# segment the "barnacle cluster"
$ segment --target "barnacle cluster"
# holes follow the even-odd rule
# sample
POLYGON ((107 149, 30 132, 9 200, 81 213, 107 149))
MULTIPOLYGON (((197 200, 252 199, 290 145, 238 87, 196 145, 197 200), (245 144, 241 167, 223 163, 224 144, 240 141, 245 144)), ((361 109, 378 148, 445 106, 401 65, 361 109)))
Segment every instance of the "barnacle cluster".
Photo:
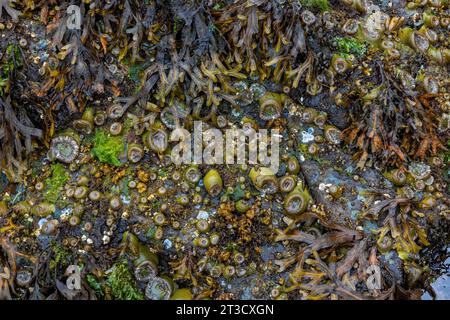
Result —
MULTIPOLYGON (((255 0, 215 1, 193 0, 34 1, 0 1, 0 108, 0 299, 220 299, 231 298, 314 299, 366 299, 415 298, 420 290, 433 291, 427 282, 432 272, 423 258, 434 244, 430 239, 448 237, 449 200, 447 147, 449 142, 448 41, 448 0, 393 1, 389 4, 366 0, 255 0), (278 172, 263 161, 279 152, 273 148, 256 163, 203 163, 196 158, 189 163, 172 164, 171 155, 181 138, 195 148, 209 148, 212 142, 206 132, 221 133, 242 126, 242 133, 276 129, 281 140, 278 172), (66 286, 67 268, 83 265, 83 287, 75 291, 66 286), (379 267, 383 281, 375 291, 368 283, 367 269, 379 267), (194 131, 200 120, 205 130, 200 141, 173 133, 194 131), (82 20, 78 22, 70 12, 75 6, 82 20), (49 269, 58 278, 54 284, 47 275, 49 269)), ((259 146, 270 147, 275 136, 258 134, 259 146)), ((236 158, 241 151, 234 148, 223 156, 236 158)), ((254 140, 244 140, 244 149, 250 150, 254 140)))

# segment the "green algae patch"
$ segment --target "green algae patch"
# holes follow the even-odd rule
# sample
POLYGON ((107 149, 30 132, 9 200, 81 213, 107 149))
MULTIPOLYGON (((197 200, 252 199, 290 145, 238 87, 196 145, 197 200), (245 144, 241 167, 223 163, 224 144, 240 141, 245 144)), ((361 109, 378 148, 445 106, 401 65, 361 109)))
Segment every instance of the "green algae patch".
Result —
POLYGON ((55 242, 52 242, 51 245, 52 254, 52 258, 50 261, 49 267, 52 271, 53 270, 59 266, 60 266, 64 269, 65 268, 69 265, 70 261, 70 252, 65 249, 59 245, 55 242))
POLYGON ((107 271, 108 276, 107 281, 108 284, 111 289, 111 294, 114 299, 119 300, 143 300, 144 298, 143 294, 137 289, 134 278, 129 268, 128 263, 126 259, 123 259, 116 263, 113 267, 107 271))
POLYGON ((91 288, 92 289, 94 290, 96 297, 102 299, 104 298, 104 294, 103 289, 101 284, 93 274, 90 273, 86 275, 86 281, 91 288))
POLYGON ((3 96, 10 92, 11 86, 11 82, 10 80, 14 71, 22 66, 20 51, 19 47, 14 44, 9 44, 6 50, 5 58, 5 62, 0 64, 0 96, 3 96))
POLYGON ((132 80, 132 81, 136 83, 140 83, 145 73, 145 70, 152 64, 148 62, 138 63, 134 63, 127 58, 123 59, 123 64, 128 67, 128 78, 132 80))
POLYGON ((222 2, 218 2, 214 4, 213 9, 216 10, 220 10, 224 8, 225 7, 225 3, 221 1, 222 2))
POLYGON ((64 186, 70 178, 70 175, 62 164, 58 163, 51 166, 52 174, 45 182, 46 186, 46 191, 45 189, 44 196, 45 200, 49 202, 54 203, 58 200, 60 192, 64 186))
POLYGON ((307 8, 313 8, 318 9, 321 11, 328 11, 330 8, 328 0, 300 0, 301 4, 307 8))
POLYGON ((245 197, 245 190, 243 189, 242 188, 240 184, 237 184, 237 185, 234 189, 231 195, 231 199, 234 201, 238 201, 245 197))
POLYGON ((98 130, 95 135, 93 139, 94 146, 91 151, 94 156, 100 161, 106 163, 117 166, 121 166, 121 163, 118 158, 119 154, 124 151, 124 145, 123 138, 118 136, 112 136, 103 130, 98 130))
POLYGON ((125 119, 123 128, 123 132, 125 135, 129 133, 133 127, 133 120, 130 118, 126 118, 128 119, 125 119))
POLYGON ((336 37, 335 39, 338 51, 343 54, 354 54, 359 57, 364 56, 366 52, 367 48, 366 48, 365 44, 360 42, 354 38, 350 38, 336 37))

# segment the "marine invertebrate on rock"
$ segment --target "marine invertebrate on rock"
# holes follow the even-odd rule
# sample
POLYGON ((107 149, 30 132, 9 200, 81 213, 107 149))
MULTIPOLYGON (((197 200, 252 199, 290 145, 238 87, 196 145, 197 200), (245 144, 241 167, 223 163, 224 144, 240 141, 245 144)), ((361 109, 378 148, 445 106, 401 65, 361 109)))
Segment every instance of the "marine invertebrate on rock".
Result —
POLYGON ((43 234, 53 236, 57 233, 59 225, 59 221, 55 219, 50 219, 52 220, 48 220, 41 226, 40 231, 43 234))
POLYGON ((249 177, 256 188, 269 194, 273 194, 277 192, 279 188, 279 183, 274 173, 270 168, 266 167, 260 167, 258 168, 252 168, 249 173, 249 177))
POLYGON ((198 183, 198 180, 199 182, 201 178, 201 174, 200 171, 197 166, 194 165, 188 166, 184 172, 184 176, 187 181, 188 182, 194 184, 198 183))
POLYGON ((342 31, 347 34, 349 35, 353 35, 357 33, 359 26, 358 21, 355 19, 347 19, 343 25, 342 27, 342 31))
POLYGON ((102 126, 105 122, 107 118, 107 113, 105 111, 101 110, 99 111, 97 111, 94 116, 94 121, 95 125, 100 126, 102 126))
POLYGON ((312 197, 302 183, 299 183, 295 189, 285 196, 283 205, 284 211, 288 216, 292 217, 296 217, 306 211, 306 210, 312 201, 312 197))
POLYGON ((288 172, 294 175, 297 175, 300 171, 300 164, 296 156, 293 155, 289 157, 287 163, 287 168, 288 172))
POLYGON ((281 178, 280 179, 279 185, 280 187, 280 191, 285 192, 290 192, 295 188, 297 181, 296 182, 296 177, 292 175, 287 175, 281 178))
POLYGON ((168 300, 172 296, 174 289, 174 284, 173 280, 166 276, 159 277, 154 277, 150 279, 145 289, 145 298, 152 300, 168 300))
MULTIPOLYGON (((398 298, 415 293, 419 278, 428 276, 418 262, 428 262, 427 239, 448 215, 446 156, 438 152, 448 135, 447 43, 445 37, 447 1, 418 0, 402 9, 399 1, 371 3, 359 0, 325 1, 316 0, 156 1, 116 0, 107 2, 74 0, 70 3, 56 0, 16 4, 24 13, 24 24, 14 25, 8 17, 2 35, 13 46, 0 44, 0 96, 9 106, 0 105, 0 149, 2 170, 21 168, 24 179, 21 184, 11 184, 2 172, 0 176, 0 233, 11 237, 17 247, 26 249, 37 261, 36 269, 20 264, 24 277, 15 280, 19 286, 30 282, 30 269, 34 291, 20 287, 8 293, 5 280, 0 285, 0 296, 19 298, 74 298, 64 284, 64 266, 82 264, 82 290, 101 299, 179 299, 268 298, 283 299, 398 298), (221 131, 241 124, 243 131, 280 128, 282 162, 277 171, 253 164, 201 166, 169 163, 170 144, 166 130, 178 128, 194 129, 194 121, 202 121, 205 127, 221 131), (77 139, 78 155, 67 163, 51 163, 40 151, 46 152, 55 128, 77 127, 70 117, 84 111, 88 130, 79 127, 77 139), (382 272, 381 290, 367 290, 365 271, 370 264, 392 269, 391 261, 398 262, 393 274, 382 272), (67 28, 67 5, 77 4, 84 18, 80 31, 67 28), (11 61, 26 56, 24 67, 10 72, 11 61), (423 38, 430 42, 427 51, 413 49, 423 38), (20 161, 31 146, 40 146, 24 163, 20 161), (29 28, 38 36, 15 35, 29 28), (35 126, 42 128, 40 137, 28 131, 35 126), (51 240, 50 256, 41 250, 51 240), (280 266, 279 278, 273 273, 273 266, 280 266), (44 29, 51 38, 40 39, 44 29), (245 282, 252 290, 240 290, 245 282), (341 144, 341 139, 349 144, 350 150, 341 144)), ((0 269, 8 266, 3 246, 0 255, 0 269)), ((262 148, 271 141, 262 137, 262 148)), ((58 160, 49 152, 49 160, 58 160)))
POLYGON ((407 180, 407 177, 403 170, 398 169, 394 169, 394 170, 389 171, 384 174, 387 179, 393 183, 398 186, 401 186, 405 184, 407 180))
POLYGON ((149 248, 145 245, 141 243, 135 235, 127 231, 123 234, 122 243, 124 250, 128 250, 132 255, 134 257, 133 262, 135 269, 134 273, 137 280, 140 281, 148 281, 154 277, 158 274, 158 265, 159 261, 158 257, 155 253, 151 252, 149 248))
POLYGON ((314 24, 316 21, 317 20, 316 17, 311 11, 307 10, 303 10, 301 14, 301 18, 303 23, 307 26, 314 24))
POLYGON ((73 196, 76 199, 83 199, 87 197, 89 192, 89 188, 86 186, 77 186, 79 187, 75 188, 73 196))
POLYGON ((109 201, 109 205, 112 210, 119 210, 122 206, 122 202, 119 196, 114 195, 114 196, 111 197, 109 201))
POLYGON ((272 120, 276 119, 281 116, 281 112, 282 112, 285 99, 283 95, 271 92, 267 92, 259 99, 259 115, 261 119, 266 120, 272 120))
POLYGON ((210 169, 204 177, 203 180, 204 185, 208 193, 213 197, 219 195, 222 190, 223 186, 223 182, 221 177, 218 171, 214 169, 210 169))
POLYGON ((425 26, 433 28, 436 27, 438 27, 440 23, 439 17, 435 15, 430 12, 427 12, 425 11, 422 16, 422 19, 425 26))
POLYGON ((147 147, 148 148, 154 151, 159 155, 162 155, 164 152, 168 147, 168 140, 169 138, 167 133, 165 129, 163 128, 158 128, 156 127, 144 134, 143 139, 144 143, 147 147))
POLYGON ((398 35, 401 42, 409 46, 415 50, 425 53, 429 47, 429 42, 427 38, 425 36, 409 27, 406 27, 399 30, 399 35, 398 35))
POLYGON ((54 138, 52 140, 48 155, 50 159, 54 159, 62 162, 70 164, 77 158, 79 154, 80 144, 80 137, 74 130, 68 129, 63 132, 59 134, 54 138))
POLYGON ((110 125, 109 129, 109 133, 113 136, 117 136, 121 134, 123 129, 123 127, 122 123, 118 122, 114 122, 110 125))
POLYGON ((98 201, 102 198, 102 194, 97 190, 92 190, 89 194, 89 199, 92 201, 98 201))
POLYGON ((197 246, 201 248, 208 248, 210 244, 210 239, 206 237, 198 237, 193 240, 193 245, 197 246))
POLYGON ((47 202, 40 202, 32 207, 31 210, 31 214, 32 214, 39 217, 45 217, 54 213, 56 209, 55 205, 51 203, 47 202))
POLYGON ((302 111, 301 118, 302 121, 308 124, 313 123, 315 118, 317 117, 317 110, 313 108, 309 107, 307 107, 302 111))
POLYGON ((137 144, 129 144, 127 147, 127 156, 129 161, 133 163, 137 163, 143 158, 144 154, 144 150, 141 145, 137 144))
POLYGON ((333 55, 330 65, 333 71, 334 72, 338 74, 342 74, 344 73, 351 68, 351 62, 347 59, 346 59, 339 55, 335 54, 336 55, 333 55))
POLYGON ((91 107, 87 107, 83 113, 82 118, 73 121, 73 127, 77 130, 82 132, 87 135, 91 134, 93 130, 94 126, 94 109, 91 107))
POLYGON ((199 219, 196 223, 195 225, 197 230, 202 233, 205 233, 209 231, 210 229, 210 225, 208 221, 204 219, 199 219))
POLYGON ((430 59, 438 64, 442 65, 446 65, 450 63, 450 49, 441 47, 439 48, 430 47, 427 51, 427 55, 430 59))
POLYGON ((326 125, 324 129, 324 135, 326 140, 331 144, 336 145, 340 143, 341 141, 341 131, 334 126, 330 125, 326 125))

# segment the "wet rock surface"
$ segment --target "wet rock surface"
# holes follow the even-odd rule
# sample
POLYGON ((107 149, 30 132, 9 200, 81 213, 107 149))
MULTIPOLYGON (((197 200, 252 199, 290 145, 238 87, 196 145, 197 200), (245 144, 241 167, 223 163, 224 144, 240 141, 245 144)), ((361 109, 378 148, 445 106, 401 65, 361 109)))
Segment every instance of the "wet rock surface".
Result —
POLYGON ((4 10, 1 16, 0 131, 2 173, 0 177, 0 273, 7 268, 11 275, 0 279, 0 299, 207 299, 351 299, 428 298, 448 299, 448 218, 448 122, 448 39, 441 37, 448 29, 448 3, 415 5, 400 1, 383 1, 367 9, 364 1, 333 1, 326 2, 298 1, 259 1, 247 6, 244 2, 212 1, 196 12, 184 1, 157 2, 118 1, 108 6, 96 0, 79 6, 92 17, 79 32, 67 30, 65 7, 41 4, 31 7, 17 6, 24 14, 23 18, 4 10), (261 165, 174 165, 168 157, 175 144, 167 137, 177 125, 192 130, 194 120, 202 120, 205 126, 223 131, 232 127, 277 130, 281 136, 279 171, 273 172, 261 165), (82 266, 83 289, 75 292, 67 287, 67 267, 82 266), (375 290, 367 286, 367 269, 374 266, 381 268, 382 286, 375 290), (353 19, 359 23, 357 34, 344 28, 353 19), (419 42, 426 34, 429 50, 421 50, 419 42), (247 18, 230 22, 237 12, 247 18), (295 32, 281 21, 291 21, 295 32), (429 29, 439 34, 436 41, 429 29), (251 23, 260 24, 252 32, 251 23))

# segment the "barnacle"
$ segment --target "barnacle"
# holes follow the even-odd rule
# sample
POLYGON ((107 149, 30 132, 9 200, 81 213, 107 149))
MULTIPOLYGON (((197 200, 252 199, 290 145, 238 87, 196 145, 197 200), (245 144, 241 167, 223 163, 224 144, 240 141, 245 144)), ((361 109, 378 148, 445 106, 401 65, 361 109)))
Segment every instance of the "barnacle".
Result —
POLYGON ((432 60, 437 63, 441 65, 445 65, 450 63, 450 49, 446 48, 438 48, 430 47, 427 52, 427 54, 430 58, 432 60))

